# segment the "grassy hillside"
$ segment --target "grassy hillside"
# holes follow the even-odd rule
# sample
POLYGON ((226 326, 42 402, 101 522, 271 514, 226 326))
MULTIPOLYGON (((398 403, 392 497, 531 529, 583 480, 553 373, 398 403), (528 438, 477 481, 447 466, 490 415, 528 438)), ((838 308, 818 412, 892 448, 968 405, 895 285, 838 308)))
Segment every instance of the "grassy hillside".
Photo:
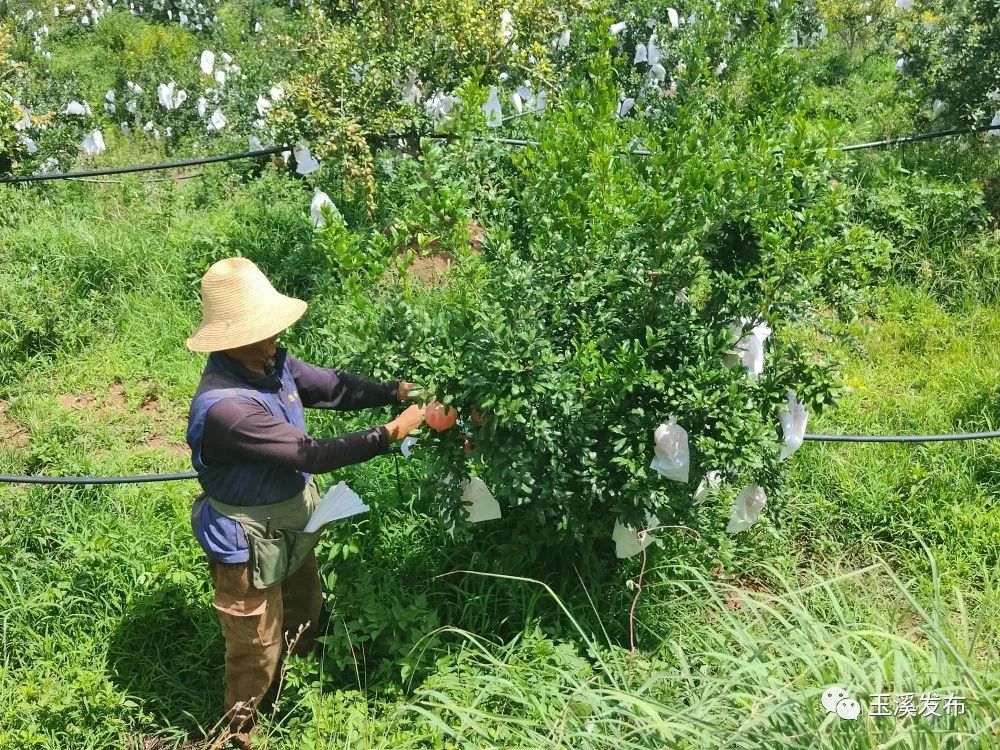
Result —
MULTIPOLYGON (((763 731, 775 747, 801 732, 820 732, 834 746, 872 746, 894 732, 913 742, 931 743, 930 724, 874 718, 856 738, 816 709, 824 684, 848 680, 875 694, 886 685, 949 686, 979 701, 950 726, 957 733, 982 730, 995 709, 1000 608, 995 585, 998 540, 994 442, 917 446, 805 445, 795 457, 794 476, 778 525, 755 529, 713 553, 722 564, 709 576, 689 547, 675 543, 652 555, 634 620, 639 654, 628 657, 628 613, 640 561, 609 566, 607 552, 581 549, 567 571, 502 558, 503 530, 477 531, 479 553, 438 536, 425 499, 410 496, 405 465, 402 498, 397 495, 389 458, 343 474, 375 508, 370 518, 335 532, 323 546, 331 609, 329 664, 298 663, 288 677, 288 700, 273 732, 291 747, 343 736, 357 746, 398 746, 454 736, 456 745, 555 743, 574 747, 591 735, 596 746, 649 746, 649 731, 704 747, 733 732, 743 747, 757 747, 763 731), (567 611, 536 583, 447 573, 466 569, 546 578, 567 611)), ((4 471, 105 474, 187 470, 183 441, 186 407, 203 361, 183 348, 183 338, 198 320, 193 269, 200 251, 238 237, 266 185, 254 184, 213 199, 206 184, 177 186, 60 185, 8 194, 23 206, 3 228, 5 325, 4 471)), ((211 728, 218 706, 223 648, 211 608, 207 574, 186 522, 193 488, 176 483, 109 488, 5 486, 3 591, 5 742, 9 747, 111 747, 124 736, 180 737, 196 727, 211 728)), ((891 282, 875 290, 869 314, 850 323, 833 323, 825 347, 841 361, 847 391, 836 411, 809 426, 816 431, 872 433, 985 429, 994 426, 1000 307, 969 302, 945 306, 926 290, 891 282)), ((326 416, 312 425, 318 434, 351 428, 354 421, 326 416)), ((297 328, 307 331, 318 323, 308 317, 297 328)))
MULTIPOLYGON (((999 441, 920 445, 806 444, 789 459, 789 473, 767 519, 735 537, 689 526, 664 530, 648 554, 617 561, 610 539, 573 544, 538 533, 527 546, 503 524, 483 525, 450 537, 440 523, 439 502, 418 487, 430 461, 383 458, 320 479, 347 482, 372 506, 371 514, 329 530, 318 548, 329 617, 323 624, 325 656, 288 662, 279 709, 264 723, 267 748, 664 748, 995 748, 1000 710, 999 441), (961 716, 867 716, 872 694, 931 693, 965 698, 961 716), (821 695, 830 684, 844 684, 861 702, 862 718, 848 722, 822 710, 821 695)), ((146 183, 140 175, 109 184, 64 182, 0 189, 0 473, 109 475, 189 470, 185 417, 205 359, 183 344, 199 320, 198 278, 211 261, 234 253, 253 258, 287 290, 311 300, 310 310, 282 341, 316 365, 342 365, 379 300, 342 286, 340 272, 384 251, 387 240, 375 223, 356 222, 350 245, 315 231, 308 216, 312 185, 284 169, 208 166, 197 179, 146 183), (357 331, 338 325, 349 319, 356 304, 357 331)), ((193 482, 108 487, 0 485, 0 749, 211 747, 221 706, 223 643, 213 611, 207 566, 188 526, 193 482)), ((793 335, 836 363, 842 388, 837 407, 809 420, 810 433, 926 433, 1000 429, 1000 238, 996 146, 968 138, 855 157, 835 176, 849 195, 857 284, 793 335)), ((813 121, 835 120, 843 141, 873 138, 912 126, 887 57, 851 58, 833 46, 815 55, 806 69, 813 121)), ((58 65, 80 71, 94 97, 107 85, 92 39, 66 37, 58 65)), ((385 420, 387 411, 356 415, 308 413, 310 432, 323 437, 385 420)), ((110 162, 159 159, 166 146, 123 138, 110 162)), ((387 213, 407 204, 408 195, 392 195, 387 213)), ((394 186, 418 168, 403 162, 394 186)), ((487 241, 512 229, 487 225, 487 241)))

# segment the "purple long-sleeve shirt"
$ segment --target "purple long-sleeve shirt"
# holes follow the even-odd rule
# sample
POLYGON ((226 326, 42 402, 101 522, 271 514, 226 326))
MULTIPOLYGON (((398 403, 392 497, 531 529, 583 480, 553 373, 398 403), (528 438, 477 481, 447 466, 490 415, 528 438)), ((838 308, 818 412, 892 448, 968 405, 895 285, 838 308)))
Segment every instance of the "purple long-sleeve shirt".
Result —
MULTIPOLYGON (((382 425, 330 438, 314 438, 247 399, 227 398, 217 402, 207 411, 201 451, 206 463, 270 462, 312 474, 329 472, 347 465, 363 462, 386 452, 389 447, 388 433, 382 425)), ((348 411, 381 406, 397 402, 399 381, 379 382, 344 370, 314 367, 286 353, 285 359, 304 407, 348 411)), ((193 519, 195 534, 206 553, 215 560, 226 563, 246 563, 249 559, 248 543, 239 523, 217 513, 206 501, 193 519)), ((212 354, 223 367, 250 385, 267 386, 276 377, 273 372, 263 376, 252 372, 227 355, 218 352, 212 354)))
MULTIPOLYGON (((201 453, 207 461, 233 462, 246 461, 268 461, 313 474, 329 472, 344 466, 365 461, 386 451, 389 443, 385 426, 378 426, 328 439, 313 438, 248 399, 220 399, 207 413, 201 453)), ((285 358, 304 407, 310 408, 351 411, 397 403, 398 381, 378 382, 344 370, 313 367, 289 354, 285 358)), ((227 356, 229 366, 252 386, 268 379, 252 373, 227 356)))

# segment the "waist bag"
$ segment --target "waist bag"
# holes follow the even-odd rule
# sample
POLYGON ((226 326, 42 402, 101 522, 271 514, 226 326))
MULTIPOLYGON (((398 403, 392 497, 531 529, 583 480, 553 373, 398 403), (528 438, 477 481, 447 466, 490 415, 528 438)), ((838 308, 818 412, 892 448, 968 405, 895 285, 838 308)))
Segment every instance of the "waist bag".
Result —
POLYGON ((249 549, 249 561, 254 588, 264 589, 282 581, 299 567, 316 545, 322 533, 322 529, 308 533, 303 530, 320 500, 319 493, 314 482, 310 480, 301 492, 285 501, 256 506, 238 506, 226 504, 209 497, 205 498, 217 512, 230 518, 240 524, 247 538, 249 549))

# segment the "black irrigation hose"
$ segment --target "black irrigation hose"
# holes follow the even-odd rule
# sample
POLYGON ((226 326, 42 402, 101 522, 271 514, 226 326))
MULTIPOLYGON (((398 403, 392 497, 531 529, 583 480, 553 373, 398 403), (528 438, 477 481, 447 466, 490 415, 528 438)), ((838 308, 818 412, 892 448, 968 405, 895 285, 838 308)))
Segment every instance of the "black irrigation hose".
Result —
MULTIPOLYGON (((27 476, 21 475, 0 475, 0 484, 7 483, 82 485, 83 484, 123 484, 196 479, 197 472, 184 472, 184 473, 120 476, 88 477, 84 476, 70 477, 27 476)), ((915 443, 963 441, 1000 438, 1000 431, 993 432, 957 433, 930 435, 856 435, 806 434, 803 440, 815 442, 891 443, 915 443)), ((402 498, 398 459, 394 452, 397 491, 402 498)))
POLYGON ((963 441, 1000 438, 1000 431, 992 432, 956 433, 929 435, 841 435, 819 434, 806 434, 803 439, 807 441, 826 442, 881 443, 914 443, 963 441))
MULTIPOLYGON (((526 139, 504 138, 489 138, 472 136, 471 140, 478 143, 508 145, 518 147, 535 146, 539 146, 540 142, 536 140, 526 139)), ((453 134, 428 134, 420 137, 430 140, 439 140, 450 142, 461 140, 463 137, 453 134)), ((640 156, 645 157, 652 156, 653 152, 645 149, 623 149, 618 151, 618 154, 640 156)))
POLYGON ((28 175, 10 176, 0 176, 0 184, 12 184, 77 178, 84 177, 93 177, 180 168, 222 162, 273 155, 290 149, 282 146, 233 153, 215 156, 195 158, 171 162, 166 162, 100 169, 87 170, 62 173, 58 172, 28 175))
MULTIPOLYGON (((518 147, 535 146, 541 145, 539 141, 530 139, 525 139, 498 137, 497 138, 476 136, 469 136, 470 140, 479 143, 506 145, 518 147)), ((429 140, 437 140, 449 142, 459 141, 466 137, 461 135, 448 133, 443 133, 439 134, 424 134, 419 137, 429 140)))
POLYGON ((894 138, 866 143, 856 144, 842 147, 838 149, 845 152, 918 142, 943 137, 978 132, 996 131, 1000 129, 1000 125, 988 125, 986 126, 973 126, 929 133, 894 138))
POLYGON ((90 477, 85 476, 65 477, 0 475, 0 483, 18 483, 54 485, 58 484, 69 485, 97 484, 122 484, 167 481, 185 480, 198 478, 196 472, 175 473, 125 476, 112 476, 90 477))
MULTIPOLYGON (((273 155, 291 149, 287 146, 277 146, 267 148, 208 157, 195 158, 173 162, 166 162, 72 172, 0 176, 0 184, 14 184, 101 176, 170 169, 273 155)), ((957 135, 1000 130, 1000 125, 966 127, 901 137, 839 147, 840 151, 848 152, 916 142, 957 135)), ((528 139, 472 137, 475 142, 492 143, 521 147, 539 145, 538 141, 528 139)), ((429 134, 420 136, 432 140, 455 141, 462 137, 450 134, 429 134)), ((639 156, 649 156, 653 153, 641 148, 622 152, 639 156)), ((402 136, 388 135, 378 140, 392 140, 402 136)))

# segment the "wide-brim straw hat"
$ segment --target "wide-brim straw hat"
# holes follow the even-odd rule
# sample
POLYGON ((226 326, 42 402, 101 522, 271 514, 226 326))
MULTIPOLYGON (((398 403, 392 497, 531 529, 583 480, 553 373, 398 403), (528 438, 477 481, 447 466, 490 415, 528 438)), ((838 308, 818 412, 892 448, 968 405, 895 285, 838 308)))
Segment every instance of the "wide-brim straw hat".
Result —
POLYGON ((212 265, 203 277, 201 283, 202 323, 186 342, 190 350, 198 352, 213 352, 236 348, 267 339, 279 333, 293 324, 303 315, 308 306, 305 301, 286 296, 276 291, 268 279, 252 261, 239 257, 222 259, 212 265))

